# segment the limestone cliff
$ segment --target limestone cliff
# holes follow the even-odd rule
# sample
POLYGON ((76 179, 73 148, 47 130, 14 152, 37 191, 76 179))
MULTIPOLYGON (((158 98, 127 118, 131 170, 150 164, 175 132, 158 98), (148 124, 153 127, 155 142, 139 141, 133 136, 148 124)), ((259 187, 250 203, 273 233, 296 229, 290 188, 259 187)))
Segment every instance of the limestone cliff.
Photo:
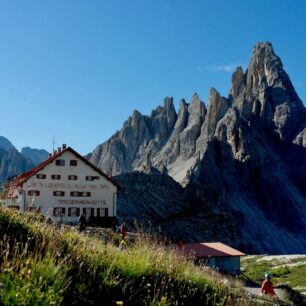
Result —
POLYGON ((8 151, 2 147, 0 145, 0 183, 2 183, 6 180, 11 178, 34 167, 32 160, 24 157, 18 152, 16 148, 12 147, 8 151))
POLYGON ((131 210, 134 217, 147 218, 158 224, 158 220, 163 220, 168 233, 189 241, 195 241, 220 239, 250 252, 270 252, 287 253, 306 252, 306 111, 278 57, 269 41, 256 44, 246 72, 239 66, 232 77, 232 85, 228 97, 223 97, 213 88, 210 92, 207 108, 196 93, 189 104, 182 100, 177 114, 174 108, 172 99, 167 98, 163 107, 159 107, 148 117, 135 112, 124 125, 122 129, 105 143, 97 147, 91 156, 91 161, 111 175, 118 174, 122 185, 131 188, 131 175, 136 180, 141 175, 132 172, 138 170, 153 176, 151 169, 158 169, 163 177, 170 176, 181 185, 181 189, 174 188, 167 180, 162 181, 148 180, 146 189, 142 190, 141 205, 132 194, 127 192, 123 202, 119 207, 126 217, 131 210), (151 203, 153 189, 160 196, 151 203), (130 210, 125 210, 127 201, 134 207, 130 210), (223 223, 217 227, 216 220, 223 223), (141 207, 144 215, 137 209, 141 207), (129 172, 129 179, 124 175, 129 172), (148 214, 149 210, 157 212, 148 214))

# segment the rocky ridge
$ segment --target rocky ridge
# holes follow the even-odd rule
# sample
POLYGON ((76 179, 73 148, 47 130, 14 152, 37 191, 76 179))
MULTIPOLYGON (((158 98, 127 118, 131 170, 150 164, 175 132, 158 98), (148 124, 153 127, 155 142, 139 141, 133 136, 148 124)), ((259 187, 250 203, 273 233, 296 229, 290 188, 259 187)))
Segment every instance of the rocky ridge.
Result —
POLYGON ((46 150, 42 149, 38 149, 27 147, 23 147, 21 150, 21 155, 22 155, 26 158, 28 158, 32 160, 35 166, 36 165, 37 165, 48 158, 49 153, 46 150))
POLYGON ((181 100, 178 114, 174 108, 172 98, 165 98, 164 106, 160 106, 148 117, 135 111, 119 131, 106 142, 98 146, 90 156, 90 160, 110 175, 116 175, 123 187, 122 198, 119 194, 119 214, 131 219, 136 217, 142 220, 149 220, 157 225, 163 222, 167 231, 174 237, 188 241, 208 241, 221 240, 249 252, 268 252, 289 253, 306 252, 306 111, 283 67, 282 63, 269 42, 263 42, 256 45, 246 72, 239 66, 232 76, 232 85, 228 97, 222 97, 215 89, 211 88, 207 108, 196 93, 189 104, 181 100), (140 186, 145 180, 146 186, 141 192, 141 202, 138 193, 133 186, 140 186), (169 176, 180 184, 180 189, 170 187, 169 176), (163 180, 168 177, 167 181, 159 181, 157 171, 163 180), (151 202, 154 193, 160 196, 151 202), (222 222, 218 227, 215 222, 222 222))
POLYGON ((4 147, 0 147, 0 182, 4 182, 5 180, 9 180, 13 177, 21 173, 29 170, 34 167, 34 165, 31 159, 26 158, 19 153, 17 149, 13 147, 8 151, 3 148, 4 147))
POLYGON ((44 160, 48 158, 48 152, 44 150, 33 149, 28 147, 22 148, 21 154, 8 139, 0 135, 0 183, 2 183, 21 173, 29 170, 44 160))

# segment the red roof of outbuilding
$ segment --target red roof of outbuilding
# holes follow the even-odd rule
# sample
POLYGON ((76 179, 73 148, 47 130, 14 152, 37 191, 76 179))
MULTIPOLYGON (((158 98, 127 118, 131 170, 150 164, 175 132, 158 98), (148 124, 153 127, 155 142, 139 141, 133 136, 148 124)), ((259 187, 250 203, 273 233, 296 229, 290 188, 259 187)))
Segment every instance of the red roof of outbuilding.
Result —
POLYGON ((247 255, 231 247, 220 242, 214 242, 212 243, 202 243, 184 244, 180 247, 178 247, 178 251, 184 255, 197 257, 199 258, 204 257, 215 256, 213 257, 226 256, 243 256, 247 255))
POLYGON ((14 179, 9 185, 9 187, 16 187, 21 185, 31 177, 41 170, 42 169, 47 165, 62 155, 64 152, 69 151, 71 152, 91 167, 95 170, 101 175, 111 182, 119 188, 121 187, 113 180, 107 175, 81 155, 74 150, 70 147, 68 147, 59 151, 58 151, 52 155, 46 160, 41 163, 29 171, 21 174, 14 179))

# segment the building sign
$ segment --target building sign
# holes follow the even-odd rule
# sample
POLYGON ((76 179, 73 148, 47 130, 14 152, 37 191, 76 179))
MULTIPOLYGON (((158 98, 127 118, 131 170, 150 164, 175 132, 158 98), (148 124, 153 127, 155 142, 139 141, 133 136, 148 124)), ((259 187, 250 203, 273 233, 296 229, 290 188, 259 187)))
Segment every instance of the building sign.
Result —
POLYGON ((93 205, 106 205, 106 200, 73 200, 66 200, 60 199, 56 201, 58 202, 56 203, 61 204, 65 204, 72 205, 77 204, 88 205, 86 204, 93 205))
POLYGON ((89 185, 83 184, 62 183, 56 182, 45 183, 39 182, 37 182, 33 181, 35 182, 31 182, 25 186, 28 187, 33 187, 48 188, 52 188, 71 189, 89 189, 96 190, 100 189, 101 190, 105 189, 109 189, 109 186, 104 184, 89 185))

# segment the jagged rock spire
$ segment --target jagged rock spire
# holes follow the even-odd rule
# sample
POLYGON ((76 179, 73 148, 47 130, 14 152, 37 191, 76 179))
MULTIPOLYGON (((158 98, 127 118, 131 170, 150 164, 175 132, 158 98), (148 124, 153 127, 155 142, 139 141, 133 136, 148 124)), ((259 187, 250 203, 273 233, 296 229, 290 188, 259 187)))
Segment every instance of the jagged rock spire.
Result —
POLYGON ((232 78, 232 87, 230 91, 230 98, 233 102, 233 104, 240 112, 242 117, 256 123, 257 126, 276 134, 282 141, 292 141, 294 137, 301 128, 302 123, 305 121, 305 109, 294 88, 287 73, 284 71, 282 61, 275 53, 270 42, 259 42, 254 48, 252 56, 246 72, 244 75, 242 68, 238 67, 232 78))
POLYGON ((255 45, 248 69, 244 72, 239 66, 232 76, 232 86, 230 91, 229 98, 222 97, 216 89, 212 88, 209 95, 207 110, 197 93, 193 94, 190 103, 181 100, 178 113, 176 113, 172 97, 166 97, 162 105, 153 110, 150 116, 146 116, 137 111, 125 122, 123 128, 108 141, 96 149, 91 156, 91 160, 109 174, 115 175, 120 172, 128 172, 142 168, 148 154, 152 160, 152 165, 161 170, 166 165, 169 174, 181 183, 182 177, 195 165, 194 161, 202 158, 207 148, 207 143, 215 138, 234 143, 233 154, 244 159, 248 153, 245 143, 242 138, 248 127, 253 127, 266 135, 277 135, 283 141, 304 145, 302 133, 306 121, 305 108, 297 95, 280 59, 275 53, 270 42, 262 42, 255 45), (220 132, 227 130, 228 138, 221 137, 220 132), (235 135, 230 135, 229 121, 231 127, 234 127, 235 135), (240 123, 244 123, 244 129, 240 128, 240 123), (220 128, 216 129, 219 123, 220 128))
MULTIPOLYGON (((146 194, 149 198, 145 201, 142 193, 140 200, 131 201, 126 215, 132 213, 130 208, 139 205, 153 205, 155 211, 159 210, 158 205, 178 208, 192 218, 184 219, 188 226, 181 226, 179 231, 191 233, 189 225, 196 224, 195 228, 198 235, 206 215, 208 206, 221 215, 227 212, 235 218, 238 230, 235 235, 230 235, 230 239, 236 242, 249 244, 256 237, 267 237, 256 245, 257 251, 284 252, 300 251, 306 248, 306 215, 305 211, 306 195, 306 160, 305 147, 306 123, 305 108, 297 95, 280 59, 275 53, 270 43, 264 42, 256 45, 246 72, 239 66, 232 77, 232 87, 228 98, 222 97, 213 87, 210 92, 207 109, 196 93, 189 102, 181 101, 178 115, 175 111, 172 98, 166 98, 163 105, 156 108, 150 116, 145 116, 136 111, 124 125, 122 129, 108 141, 98 147, 91 156, 93 162, 109 174, 138 171, 157 169, 164 174, 165 179, 169 175, 186 188, 192 197, 200 194, 201 198, 194 198, 188 207, 171 201, 161 204, 160 183, 156 185, 155 191, 158 196, 152 201, 152 193, 146 194), (278 242, 270 234, 271 232, 278 232, 278 242)), ((173 219, 176 225, 178 221, 174 215, 173 219)), ((138 174, 130 173, 131 177, 138 174)))

